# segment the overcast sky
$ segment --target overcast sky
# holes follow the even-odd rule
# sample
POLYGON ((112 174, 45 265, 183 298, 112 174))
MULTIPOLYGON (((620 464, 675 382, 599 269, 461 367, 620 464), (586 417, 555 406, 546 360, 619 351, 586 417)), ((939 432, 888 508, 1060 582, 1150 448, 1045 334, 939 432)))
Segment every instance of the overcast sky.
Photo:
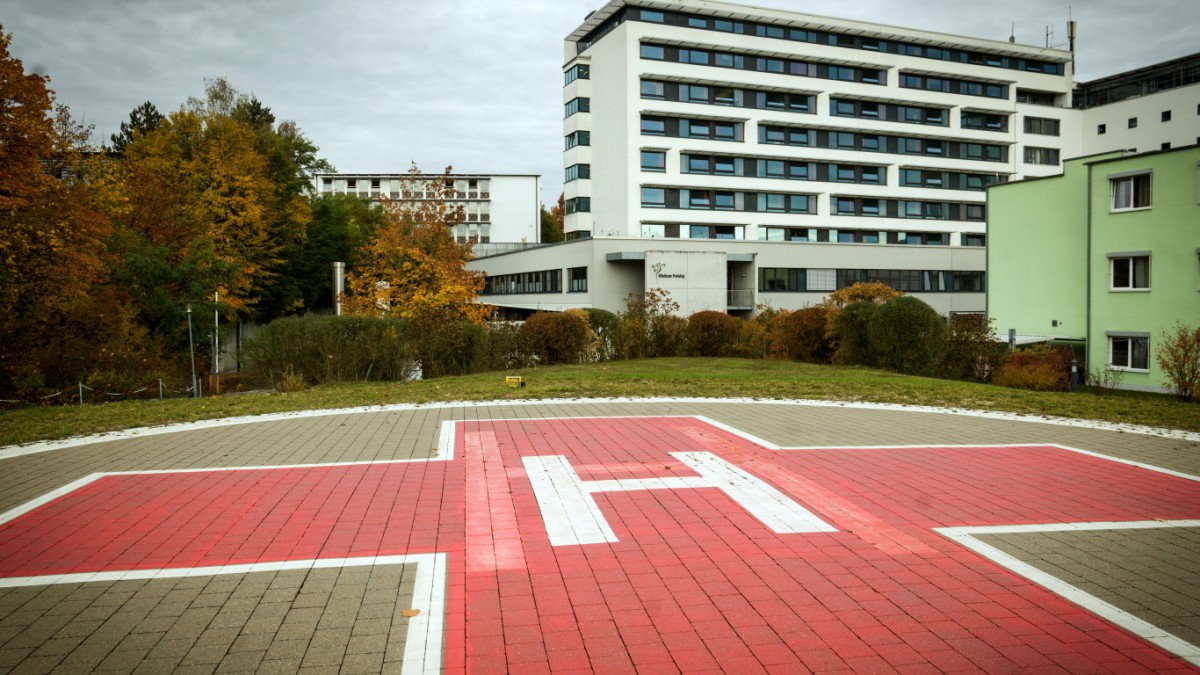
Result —
MULTIPOLYGON (((321 149, 321 154, 341 172, 399 172, 415 160, 423 170, 437 170, 451 163, 457 172, 541 173, 544 203, 556 201, 562 183, 562 41, 602 0, 355 0, 7 0, 0 14, 4 30, 12 35, 12 52, 30 70, 49 75, 58 99, 96 129, 97 141, 107 141, 134 107, 149 99, 164 113, 177 109, 189 96, 202 96, 204 78, 225 77, 240 91, 253 93, 281 119, 292 119, 321 149)), ((1046 45, 1046 28, 1053 30, 1052 46, 1065 47, 1068 12, 1078 21, 1077 54, 1078 79, 1086 80, 1196 52, 1200 43, 1200 0, 1084 0, 1071 7, 1068 0, 857 0, 757 0, 760 5, 1006 41, 1012 30, 1020 44, 1046 45)))

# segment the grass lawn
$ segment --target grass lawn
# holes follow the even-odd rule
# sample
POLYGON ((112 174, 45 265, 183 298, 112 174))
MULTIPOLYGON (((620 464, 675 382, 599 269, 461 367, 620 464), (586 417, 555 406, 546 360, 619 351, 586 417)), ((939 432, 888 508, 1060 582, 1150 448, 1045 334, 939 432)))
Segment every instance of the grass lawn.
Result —
POLYGON ((642 397, 665 396, 843 400, 953 407, 1082 418, 1200 431, 1200 405, 1179 402, 1168 396, 1128 392, 1105 395, 1034 392, 979 384, 907 376, 880 370, 766 360, 677 358, 624 361, 600 364, 535 368, 511 373, 490 373, 406 383, 350 383, 317 387, 298 393, 251 393, 199 399, 144 400, 82 406, 74 405, 20 409, 0 412, 0 446, 129 428, 263 413, 397 403, 599 397, 642 397), (503 383, 505 374, 523 375, 527 386, 516 390, 503 383))

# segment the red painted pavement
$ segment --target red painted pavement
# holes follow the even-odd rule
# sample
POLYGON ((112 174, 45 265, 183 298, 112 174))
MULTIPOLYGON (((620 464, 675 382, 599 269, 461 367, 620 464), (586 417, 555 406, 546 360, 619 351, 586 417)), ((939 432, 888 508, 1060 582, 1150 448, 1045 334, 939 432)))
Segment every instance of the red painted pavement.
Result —
POLYGON ((181 567, 385 554, 449 552, 445 663, 447 671, 694 671, 896 670, 908 672, 1061 670, 1134 672, 1190 670, 1189 665, 934 533, 941 526, 1198 518, 1200 489, 1195 482, 1051 447, 949 448, 770 451, 690 417, 460 422, 455 461, 108 476, 0 526, 0 577, 181 567), (552 548, 520 457, 564 454, 583 480, 696 475, 668 452, 709 451, 772 484, 839 530, 831 533, 775 534, 715 488, 594 494, 619 542, 552 548))

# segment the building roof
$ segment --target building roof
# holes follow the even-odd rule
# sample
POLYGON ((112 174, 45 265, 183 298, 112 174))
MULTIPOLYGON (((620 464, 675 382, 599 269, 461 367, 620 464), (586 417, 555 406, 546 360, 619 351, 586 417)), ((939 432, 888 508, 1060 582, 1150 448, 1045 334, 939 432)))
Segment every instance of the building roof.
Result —
POLYGON ((959 48, 965 47, 987 53, 996 53, 1035 58, 1051 62, 1066 63, 1074 60, 1074 55, 1066 50, 951 34, 912 28, 810 14, 785 10, 711 0, 611 0, 599 9, 588 14, 583 23, 567 36, 567 41, 576 42, 581 40, 624 7, 631 6, 671 11, 681 11, 714 17, 744 19, 856 35, 959 48))

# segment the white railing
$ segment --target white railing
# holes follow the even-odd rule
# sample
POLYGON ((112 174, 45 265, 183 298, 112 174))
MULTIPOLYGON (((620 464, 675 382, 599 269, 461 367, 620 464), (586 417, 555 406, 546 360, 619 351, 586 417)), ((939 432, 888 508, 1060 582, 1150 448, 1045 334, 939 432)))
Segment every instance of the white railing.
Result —
POLYGON ((740 289, 738 290, 728 290, 728 307, 754 307, 754 291, 749 289, 740 289))

